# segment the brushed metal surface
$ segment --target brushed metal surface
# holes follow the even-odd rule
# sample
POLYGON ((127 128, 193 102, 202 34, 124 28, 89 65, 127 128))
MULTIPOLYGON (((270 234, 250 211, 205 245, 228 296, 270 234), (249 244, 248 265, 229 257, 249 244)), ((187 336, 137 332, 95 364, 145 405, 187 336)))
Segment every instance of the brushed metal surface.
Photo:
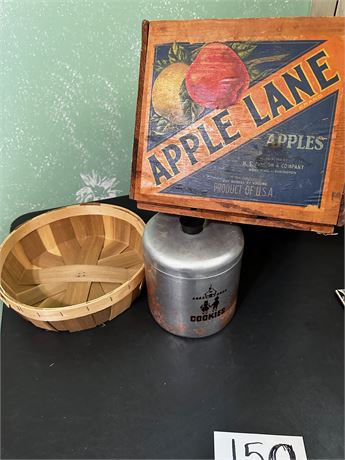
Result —
POLYGON ((205 337, 217 332, 226 326, 231 319, 235 311, 244 241, 242 231, 238 226, 225 223, 212 222, 206 223, 202 232, 195 235, 190 235, 183 232, 178 217, 161 214, 157 214, 150 220, 145 229, 143 242, 144 250, 145 267, 149 306, 153 316, 160 326, 173 334, 188 337, 205 337))

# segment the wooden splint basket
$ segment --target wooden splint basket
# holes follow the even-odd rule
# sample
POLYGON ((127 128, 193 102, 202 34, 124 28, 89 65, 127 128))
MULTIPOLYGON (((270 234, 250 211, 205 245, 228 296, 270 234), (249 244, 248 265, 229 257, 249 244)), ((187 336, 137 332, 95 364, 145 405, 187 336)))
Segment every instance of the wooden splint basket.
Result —
POLYGON ((114 318, 128 308, 140 292, 144 279, 144 268, 142 254, 142 236, 145 224, 136 214, 124 208, 98 203, 92 203, 61 208, 38 216, 20 226, 9 235, 0 248, 0 298, 9 307, 38 327, 54 331, 78 331, 92 328, 114 318))

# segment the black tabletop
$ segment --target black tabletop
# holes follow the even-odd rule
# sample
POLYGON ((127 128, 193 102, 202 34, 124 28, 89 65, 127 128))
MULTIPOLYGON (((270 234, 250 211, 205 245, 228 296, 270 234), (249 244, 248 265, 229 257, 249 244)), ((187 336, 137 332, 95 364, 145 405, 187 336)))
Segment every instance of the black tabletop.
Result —
MULTIPOLYGON (((333 291, 343 285, 343 236, 325 236, 305 232, 247 226, 243 226, 246 241, 237 314, 232 321, 222 332, 205 339, 184 339, 168 334, 155 323, 149 312, 145 292, 138 298, 130 309, 103 327, 73 334, 48 332, 36 328, 9 309, 4 309, 2 329, 2 458, 213 458, 213 431, 232 431, 303 436, 308 457, 312 459, 344 459, 343 443, 344 369, 343 310, 333 291)), ((139 211, 127 196, 107 201, 133 209, 146 219, 152 214, 139 211)), ((33 215, 29 213, 13 222, 13 228, 33 215)))

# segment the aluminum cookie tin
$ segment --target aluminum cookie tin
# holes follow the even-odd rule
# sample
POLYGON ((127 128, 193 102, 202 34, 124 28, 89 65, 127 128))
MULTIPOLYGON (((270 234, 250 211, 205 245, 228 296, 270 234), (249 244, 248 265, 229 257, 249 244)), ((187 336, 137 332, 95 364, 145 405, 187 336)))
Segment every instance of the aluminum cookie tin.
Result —
POLYGON ((143 240, 145 267, 150 311, 160 326, 173 334, 186 337, 204 337, 216 333, 228 324, 235 311, 244 241, 242 230, 239 226, 221 222, 206 222, 202 219, 186 217, 180 217, 164 214, 156 214, 146 225, 143 240))

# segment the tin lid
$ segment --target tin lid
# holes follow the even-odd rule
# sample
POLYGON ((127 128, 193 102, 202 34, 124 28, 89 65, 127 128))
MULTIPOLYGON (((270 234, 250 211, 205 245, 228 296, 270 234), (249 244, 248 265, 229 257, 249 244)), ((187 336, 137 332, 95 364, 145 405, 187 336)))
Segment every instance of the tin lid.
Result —
POLYGON ((199 219, 194 226, 201 226, 202 231, 195 233, 187 232, 185 226, 193 226, 190 221, 186 221, 176 216, 158 213, 146 224, 143 240, 145 258, 157 269, 171 275, 186 278, 205 278, 217 275, 229 269, 237 263, 241 257, 243 251, 244 241, 242 230, 239 226, 224 222, 206 221, 199 219))

